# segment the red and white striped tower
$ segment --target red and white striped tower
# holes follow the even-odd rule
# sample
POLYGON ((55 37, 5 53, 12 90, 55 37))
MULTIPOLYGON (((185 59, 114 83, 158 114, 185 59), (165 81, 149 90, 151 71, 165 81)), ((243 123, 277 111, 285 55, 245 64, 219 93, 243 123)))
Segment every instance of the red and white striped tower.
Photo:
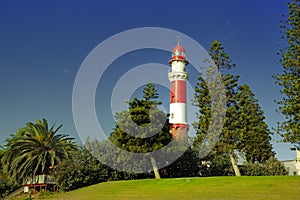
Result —
POLYGON ((175 139, 187 139, 187 133, 189 129, 189 126, 187 122, 187 104, 186 106, 187 98, 186 82, 188 79, 188 74, 186 70, 186 66, 189 62, 186 59, 185 54, 185 50, 179 43, 172 51, 172 59, 168 62, 171 66, 171 71, 167 74, 170 81, 170 117, 169 122, 171 123, 170 132, 175 139))

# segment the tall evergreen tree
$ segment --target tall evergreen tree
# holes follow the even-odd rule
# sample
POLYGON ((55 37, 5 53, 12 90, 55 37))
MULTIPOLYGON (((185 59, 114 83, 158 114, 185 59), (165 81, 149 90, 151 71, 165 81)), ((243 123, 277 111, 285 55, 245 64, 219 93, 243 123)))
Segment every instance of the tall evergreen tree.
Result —
MULTIPOLYGON (((263 111, 262 113, 253 94, 248 86, 244 86, 238 87, 238 81, 239 77, 228 73, 223 73, 222 78, 227 99, 226 108, 226 117, 221 135, 220 135, 219 140, 209 156, 207 158, 214 160, 213 157, 218 156, 227 157, 230 161, 233 169, 236 175, 240 176, 240 171, 238 167, 235 155, 237 151, 243 151, 250 154, 247 155, 250 161, 268 159, 270 155, 274 155, 271 151, 272 147, 270 143, 270 134, 264 121, 263 111), (255 151, 260 153, 257 155, 253 155, 250 151, 251 148, 256 148, 255 151), (260 140, 259 145, 255 145, 250 142, 256 139, 255 138, 260 140), (249 116, 251 114, 251 120, 248 120, 249 116), (256 119, 255 123, 252 122, 256 119)), ((197 135, 194 141, 194 146, 200 146, 207 134, 212 113, 211 110, 211 99, 207 85, 203 78, 200 75, 198 79, 199 80, 195 88, 195 93, 193 103, 198 109, 197 115, 198 121, 193 124, 197 135)), ((229 70, 235 66, 219 41, 214 41, 211 46, 209 53, 219 70, 222 71, 229 70)))
MULTIPOLYGON (((123 149, 131 152, 140 153, 145 153, 152 152, 161 148, 168 144, 171 140, 171 137, 169 133, 169 124, 166 115, 161 111, 157 107, 157 105, 162 103, 157 100, 159 96, 153 84, 148 83, 143 91, 143 98, 139 99, 135 98, 128 102, 129 106, 129 110, 121 112, 116 114, 117 122, 115 127, 109 138, 113 143, 115 145, 123 149)), ((160 178, 159 172, 157 166, 156 161, 151 156, 151 161, 156 178, 160 178)))
POLYGON ((272 133, 269 130, 267 125, 264 120, 265 119, 264 114, 259 105, 257 100, 248 85, 245 84, 240 86, 236 95, 238 110, 239 123, 237 128, 240 133, 240 139, 241 139, 238 143, 238 149, 243 153, 245 153, 246 160, 250 163, 258 162, 259 163, 263 163, 269 159, 270 157, 275 156, 274 152, 272 151, 271 138, 272 133))
POLYGON ((193 126, 196 131, 196 135, 198 136, 193 139, 193 147, 197 147, 201 146, 204 139, 206 135, 211 117, 211 99, 209 93, 209 91, 204 79, 201 75, 199 75, 198 80, 194 89, 195 93, 194 94, 193 105, 197 107, 196 118, 197 116, 198 121, 193 122, 193 126))
MULTIPOLYGON (((234 151, 237 147, 237 138, 235 137, 236 133, 236 117, 237 113, 236 106, 236 102, 234 96, 236 92, 238 81, 239 76, 235 76, 231 74, 224 74, 222 78, 225 90, 227 102, 226 105, 226 117, 222 133, 220 136, 219 141, 216 145, 211 154, 224 154, 224 156, 229 155, 231 159, 230 159, 235 172, 238 176, 240 173, 236 163, 233 155, 234 151)), ((197 84, 195 88, 195 93, 193 103, 198 109, 197 116, 199 120, 193 124, 196 131, 197 136, 194 141, 194 146, 202 145, 203 140, 207 135, 208 130, 211 117, 211 104, 212 100, 209 92, 207 84, 201 74, 198 78, 197 84)), ((219 41, 215 40, 211 45, 209 52, 210 55, 218 69, 218 70, 222 71, 230 69, 236 66, 233 64, 231 59, 225 51, 224 47, 219 41)))
POLYGON ((289 11, 287 16, 281 22, 281 26, 282 38, 284 42, 279 52, 280 59, 279 61, 283 68, 283 72, 280 74, 275 74, 274 76, 278 85, 282 87, 281 92, 284 96, 278 103, 280 105, 279 110, 285 117, 285 121, 284 121, 279 124, 278 131, 283 138, 283 142, 290 142, 299 145, 298 148, 300 147, 300 0, 291 0, 288 4, 289 11))

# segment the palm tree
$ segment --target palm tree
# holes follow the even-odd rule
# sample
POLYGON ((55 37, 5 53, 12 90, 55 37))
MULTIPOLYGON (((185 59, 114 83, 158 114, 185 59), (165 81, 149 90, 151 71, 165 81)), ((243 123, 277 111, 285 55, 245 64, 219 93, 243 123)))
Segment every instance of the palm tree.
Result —
POLYGON ((7 147, 4 152, 1 160, 5 170, 13 180, 19 180, 24 177, 29 175, 48 174, 50 168, 58 164, 63 160, 69 158, 77 149, 76 143, 72 141, 74 139, 65 134, 57 134, 58 130, 63 126, 61 125, 55 129, 54 125, 48 129, 48 123, 46 119, 41 120, 37 120, 35 124, 30 122, 26 124, 24 128, 18 130, 16 134, 12 135, 12 137, 7 140, 7 147))

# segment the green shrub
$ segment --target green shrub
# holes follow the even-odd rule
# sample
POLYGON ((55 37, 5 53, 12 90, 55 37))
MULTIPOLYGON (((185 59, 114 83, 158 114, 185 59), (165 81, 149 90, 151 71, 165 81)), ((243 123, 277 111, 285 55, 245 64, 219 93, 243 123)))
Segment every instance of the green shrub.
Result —
POLYGON ((261 163, 263 164, 257 162, 253 163, 247 163, 244 167, 243 166, 241 172, 242 170, 243 175, 252 176, 270 176, 287 175, 288 173, 283 164, 273 157, 271 157, 265 163, 261 163))
POLYGON ((58 185, 60 190, 64 191, 68 191, 72 190, 86 186, 102 182, 107 181, 109 174, 109 168, 96 159, 85 149, 81 149, 76 156, 72 159, 65 160, 59 164, 53 174, 58 185))

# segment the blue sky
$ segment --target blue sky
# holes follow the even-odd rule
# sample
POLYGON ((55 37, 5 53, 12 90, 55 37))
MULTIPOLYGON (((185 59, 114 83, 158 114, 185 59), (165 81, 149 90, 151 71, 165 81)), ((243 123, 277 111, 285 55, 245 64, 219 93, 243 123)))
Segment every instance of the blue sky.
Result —
MULTIPOLYGON (((283 117, 275 111, 277 106, 273 99, 280 99, 279 87, 274 84, 273 74, 281 71, 276 54, 280 42, 279 23, 281 14, 287 12, 286 4, 284 0, 244 1, 235 0, 189 1, 133 1, 74 1, 20 1, 0 1, 0 120, 0 142, 30 121, 34 121, 38 118, 47 118, 50 124, 64 124, 62 131, 78 138, 74 124, 72 113, 72 90, 76 74, 81 64, 90 51, 101 42, 113 35, 129 29, 141 27, 163 27, 179 31, 193 38, 207 49, 212 41, 216 39, 221 41, 237 66, 232 72, 241 75, 240 82, 249 84, 266 115, 266 121, 270 127, 274 127, 283 117)), ((154 51, 149 58, 146 52, 138 52, 134 55, 128 55, 125 60, 120 59, 118 63, 128 69, 133 65, 155 61, 166 65, 169 58, 166 52, 154 51)), ((105 83, 107 90, 97 92, 96 100, 103 95, 109 95, 114 79, 124 72, 124 68, 114 68, 107 72, 109 77, 105 83)), ((290 145, 274 142, 274 146, 278 159, 294 159, 294 153, 289 150, 290 145)), ((111 126, 107 122, 105 127, 109 133, 111 126)), ((101 106, 97 105, 97 112, 101 113, 101 106)), ((279 140, 279 136, 274 136, 274 140, 279 140)))

